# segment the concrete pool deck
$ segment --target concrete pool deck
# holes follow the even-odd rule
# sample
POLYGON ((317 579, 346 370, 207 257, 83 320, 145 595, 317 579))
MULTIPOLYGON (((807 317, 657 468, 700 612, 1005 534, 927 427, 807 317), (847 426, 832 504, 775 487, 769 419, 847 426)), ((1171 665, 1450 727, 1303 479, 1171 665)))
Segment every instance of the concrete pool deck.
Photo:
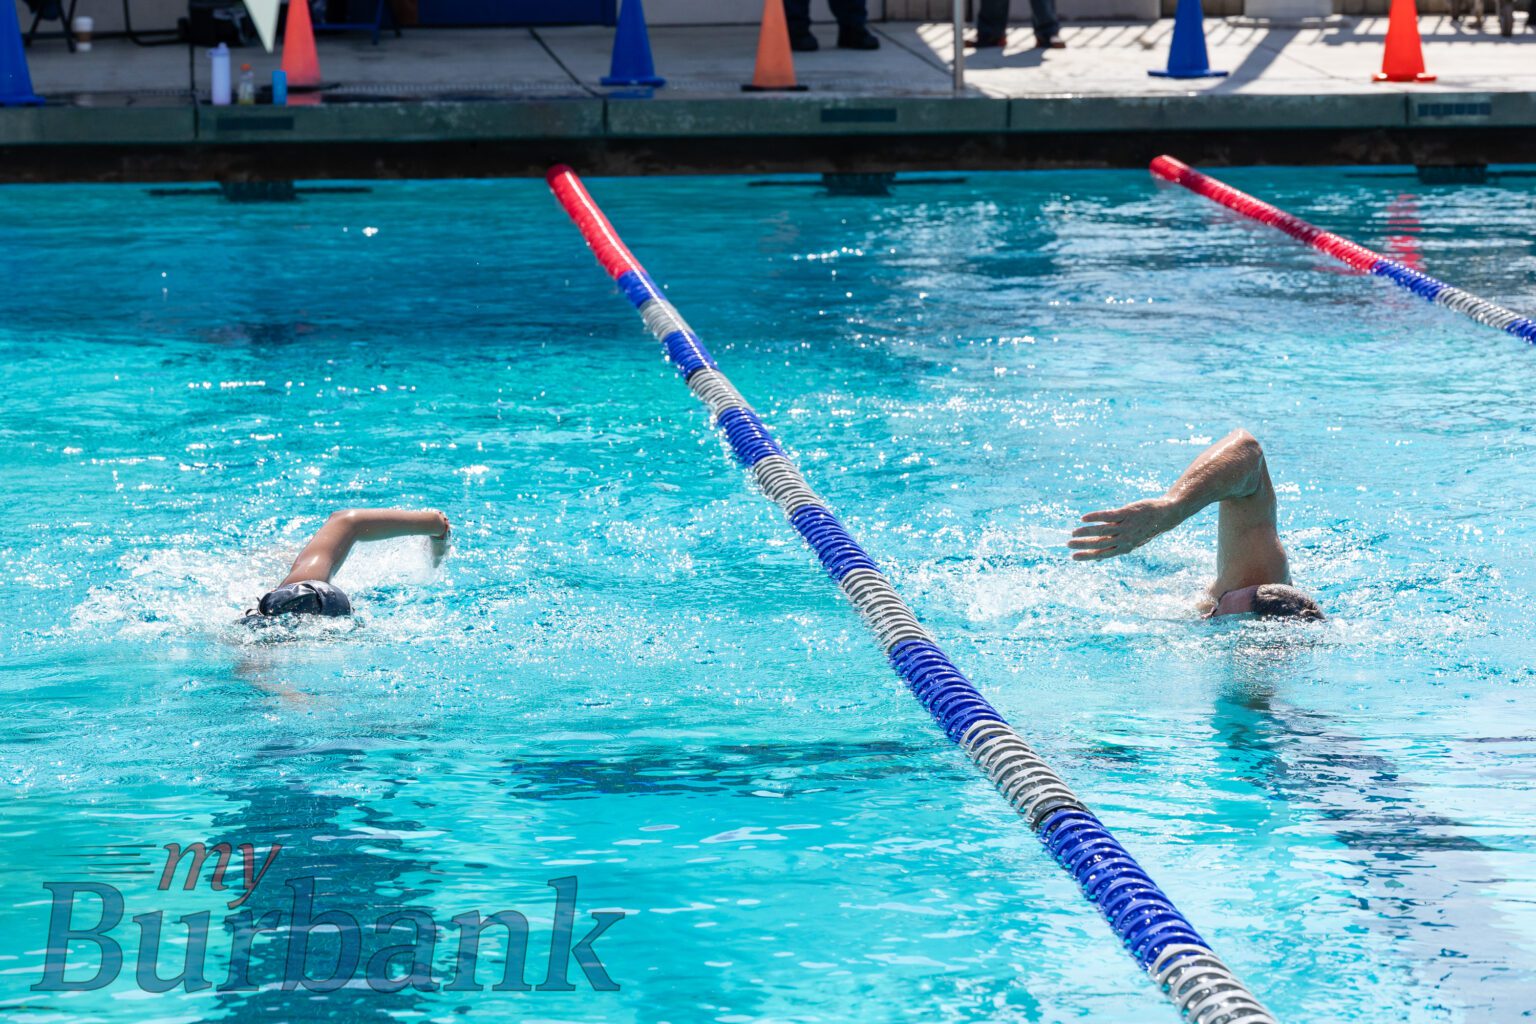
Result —
MULTIPOLYGON (((656 66, 669 84, 649 95, 603 88, 613 30, 601 28, 409 30, 374 47, 365 34, 320 36, 321 66, 329 87, 315 106, 208 107, 206 59, 182 46, 143 48, 124 40, 101 40, 90 54, 70 54, 58 40, 40 41, 27 51, 34 85, 48 106, 0 109, 0 180, 161 180, 523 175, 566 160, 591 173, 865 171, 943 168, 1137 166, 1164 149, 1203 163, 1350 163, 1476 164, 1536 161, 1536 38, 1521 15, 1513 39, 1430 16, 1419 20, 1428 66, 1439 81, 1420 85, 1373 84, 1386 30, 1386 18, 1339 18, 1308 28, 1209 19, 1205 25, 1213 66, 1230 70, 1229 77, 1176 81, 1145 74, 1165 61, 1173 22, 1069 24, 1065 51, 1032 51, 1028 26, 1014 29, 1007 50, 968 54, 966 94, 952 93, 947 24, 876 23, 884 47, 875 53, 824 50, 795 57, 803 94, 742 94, 752 70, 757 30, 742 25, 653 28, 656 66)), ((233 54, 266 81, 279 58, 251 48, 233 54)))

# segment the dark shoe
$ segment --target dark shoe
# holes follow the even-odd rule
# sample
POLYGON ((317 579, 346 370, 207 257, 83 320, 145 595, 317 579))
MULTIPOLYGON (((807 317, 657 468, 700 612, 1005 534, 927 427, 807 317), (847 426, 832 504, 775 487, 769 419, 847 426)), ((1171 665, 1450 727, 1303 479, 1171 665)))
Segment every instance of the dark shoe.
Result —
POLYGON ((965 42, 966 47, 978 49, 1006 47, 1006 35, 994 37, 984 37, 977 35, 968 38, 965 42))
POLYGON ((866 28, 861 26, 855 29, 844 30, 840 29, 837 44, 838 48, 858 50, 875 50, 880 48, 880 40, 866 28))
POLYGON ((1065 49, 1067 44, 1059 37, 1053 37, 1049 39, 1041 39, 1037 37, 1036 42, 1036 48, 1043 49, 1065 49))
POLYGON ((790 40, 791 50, 798 52, 813 52, 819 50, 819 43, 815 36, 807 32, 799 35, 791 35, 790 40))

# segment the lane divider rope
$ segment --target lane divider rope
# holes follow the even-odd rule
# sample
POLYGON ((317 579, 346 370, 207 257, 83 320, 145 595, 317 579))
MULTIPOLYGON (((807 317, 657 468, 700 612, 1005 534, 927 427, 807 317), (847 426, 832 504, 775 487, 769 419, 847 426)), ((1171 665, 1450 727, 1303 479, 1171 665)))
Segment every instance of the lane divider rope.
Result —
POLYGON ((782 509, 875 636, 895 670, 952 741, 958 744, 1025 820, 1052 856, 1075 880, 1140 966, 1151 976, 1186 1019, 1197 1024, 1276 1024, 1273 1017, 1224 963, 1118 841, 948 658, 870 557, 812 489, 755 412, 723 374, 704 345, 625 246, 573 170, 557 165, 546 175, 550 187, 603 266, 637 310, 695 395, 706 404, 740 462, 748 468, 762 492, 782 509))
POLYGON ((1429 276, 1335 234, 1323 230, 1282 210, 1192 168, 1170 155, 1155 157, 1150 166, 1151 173, 1157 178, 1177 184, 1247 217, 1273 227, 1357 270, 1381 277, 1436 304, 1449 308, 1483 324, 1507 332, 1536 345, 1536 321, 1429 276))

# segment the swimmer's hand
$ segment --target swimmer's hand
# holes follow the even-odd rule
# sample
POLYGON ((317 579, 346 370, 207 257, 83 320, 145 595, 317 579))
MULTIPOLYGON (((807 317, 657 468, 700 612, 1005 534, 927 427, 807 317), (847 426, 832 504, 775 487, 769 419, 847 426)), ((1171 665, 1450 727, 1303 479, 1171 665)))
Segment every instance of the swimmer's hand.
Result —
POLYGON ((1189 516, 1174 499, 1160 497, 1141 500, 1120 508, 1087 513, 1081 517, 1085 525, 1074 530, 1066 546, 1074 550, 1072 558, 1077 561, 1100 560, 1126 554, 1182 523, 1189 516))

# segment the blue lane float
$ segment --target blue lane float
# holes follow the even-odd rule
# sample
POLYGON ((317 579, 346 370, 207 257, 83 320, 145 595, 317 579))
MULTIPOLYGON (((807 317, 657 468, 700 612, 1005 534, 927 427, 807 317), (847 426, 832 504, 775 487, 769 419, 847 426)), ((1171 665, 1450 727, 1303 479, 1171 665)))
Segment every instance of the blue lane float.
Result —
POLYGON ((1017 733, 934 641, 870 556, 807 483, 760 418, 720 370, 706 348, 627 249, 572 169, 558 165, 547 174, 550 187, 597 257, 677 367, 691 391, 708 406, 716 424, 764 494, 777 503, 873 633, 898 675, 950 739, 957 743, 1027 823, 1056 862, 1071 875, 1123 945, 1187 1020, 1199 1024, 1276 1024, 1275 1019, 1218 956, 1145 871, 1062 780, 1017 733))

